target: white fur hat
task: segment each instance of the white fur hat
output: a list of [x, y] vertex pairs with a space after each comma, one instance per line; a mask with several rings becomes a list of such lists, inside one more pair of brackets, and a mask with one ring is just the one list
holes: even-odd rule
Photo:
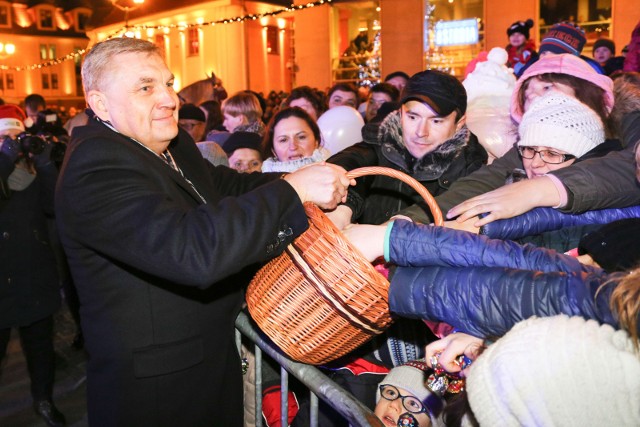
[[481, 426], [640, 426], [640, 357], [627, 333], [583, 318], [562, 315], [546, 318], [532, 318], [521, 322], [489, 348], [472, 364], [466, 384], [470, 407]]
[[525, 113], [519, 126], [518, 130], [520, 137], [518, 146], [544, 146], [554, 148], [575, 156], [580, 157], [604, 141], [605, 135], [603, 122], [597, 114], [589, 107], [572, 97], [556, 91], [552, 91], [545, 95], [534, 100]]

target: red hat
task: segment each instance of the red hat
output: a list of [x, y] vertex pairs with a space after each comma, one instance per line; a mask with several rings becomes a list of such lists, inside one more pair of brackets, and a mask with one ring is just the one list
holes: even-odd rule
[[12, 104], [7, 104], [3, 105], [0, 105], [0, 131], [11, 130], [16, 130], [23, 131], [25, 130], [24, 123], [23, 123], [26, 118], [26, 114], [24, 112], [19, 106]]

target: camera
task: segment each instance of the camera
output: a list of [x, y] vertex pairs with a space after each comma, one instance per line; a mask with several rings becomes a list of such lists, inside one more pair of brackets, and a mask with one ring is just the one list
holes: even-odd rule
[[28, 154], [37, 155], [43, 152], [47, 144], [47, 140], [43, 136], [39, 135], [35, 135], [25, 132], [21, 132], [16, 138], [16, 139], [20, 146], [22, 152], [26, 155]]

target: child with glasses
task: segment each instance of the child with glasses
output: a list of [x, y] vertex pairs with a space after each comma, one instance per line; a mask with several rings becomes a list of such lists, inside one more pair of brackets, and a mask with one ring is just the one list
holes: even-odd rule
[[406, 426], [417, 427], [440, 426], [444, 425], [440, 416], [445, 405], [445, 401], [437, 394], [432, 391], [425, 385], [433, 372], [423, 359], [408, 362], [392, 369], [380, 383], [377, 394], [377, 402], [374, 413], [387, 426]]

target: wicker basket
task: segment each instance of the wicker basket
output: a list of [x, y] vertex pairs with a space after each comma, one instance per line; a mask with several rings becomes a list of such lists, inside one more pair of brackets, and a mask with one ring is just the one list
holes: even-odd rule
[[[388, 282], [340, 232], [318, 207], [307, 202], [305, 208], [311, 226], [289, 246], [283, 254], [271, 261], [259, 271], [249, 285], [246, 298], [250, 314], [265, 334], [275, 342], [291, 359], [310, 364], [323, 364], [350, 352], [387, 328], [392, 321], [388, 305]], [[425, 200], [433, 213], [436, 224], [441, 225], [443, 221], [441, 213], [434, 199], [418, 181], [396, 170], [380, 167], [369, 167], [349, 171], [349, 177], [354, 178], [366, 175], [387, 175], [401, 180], [416, 190]]]

